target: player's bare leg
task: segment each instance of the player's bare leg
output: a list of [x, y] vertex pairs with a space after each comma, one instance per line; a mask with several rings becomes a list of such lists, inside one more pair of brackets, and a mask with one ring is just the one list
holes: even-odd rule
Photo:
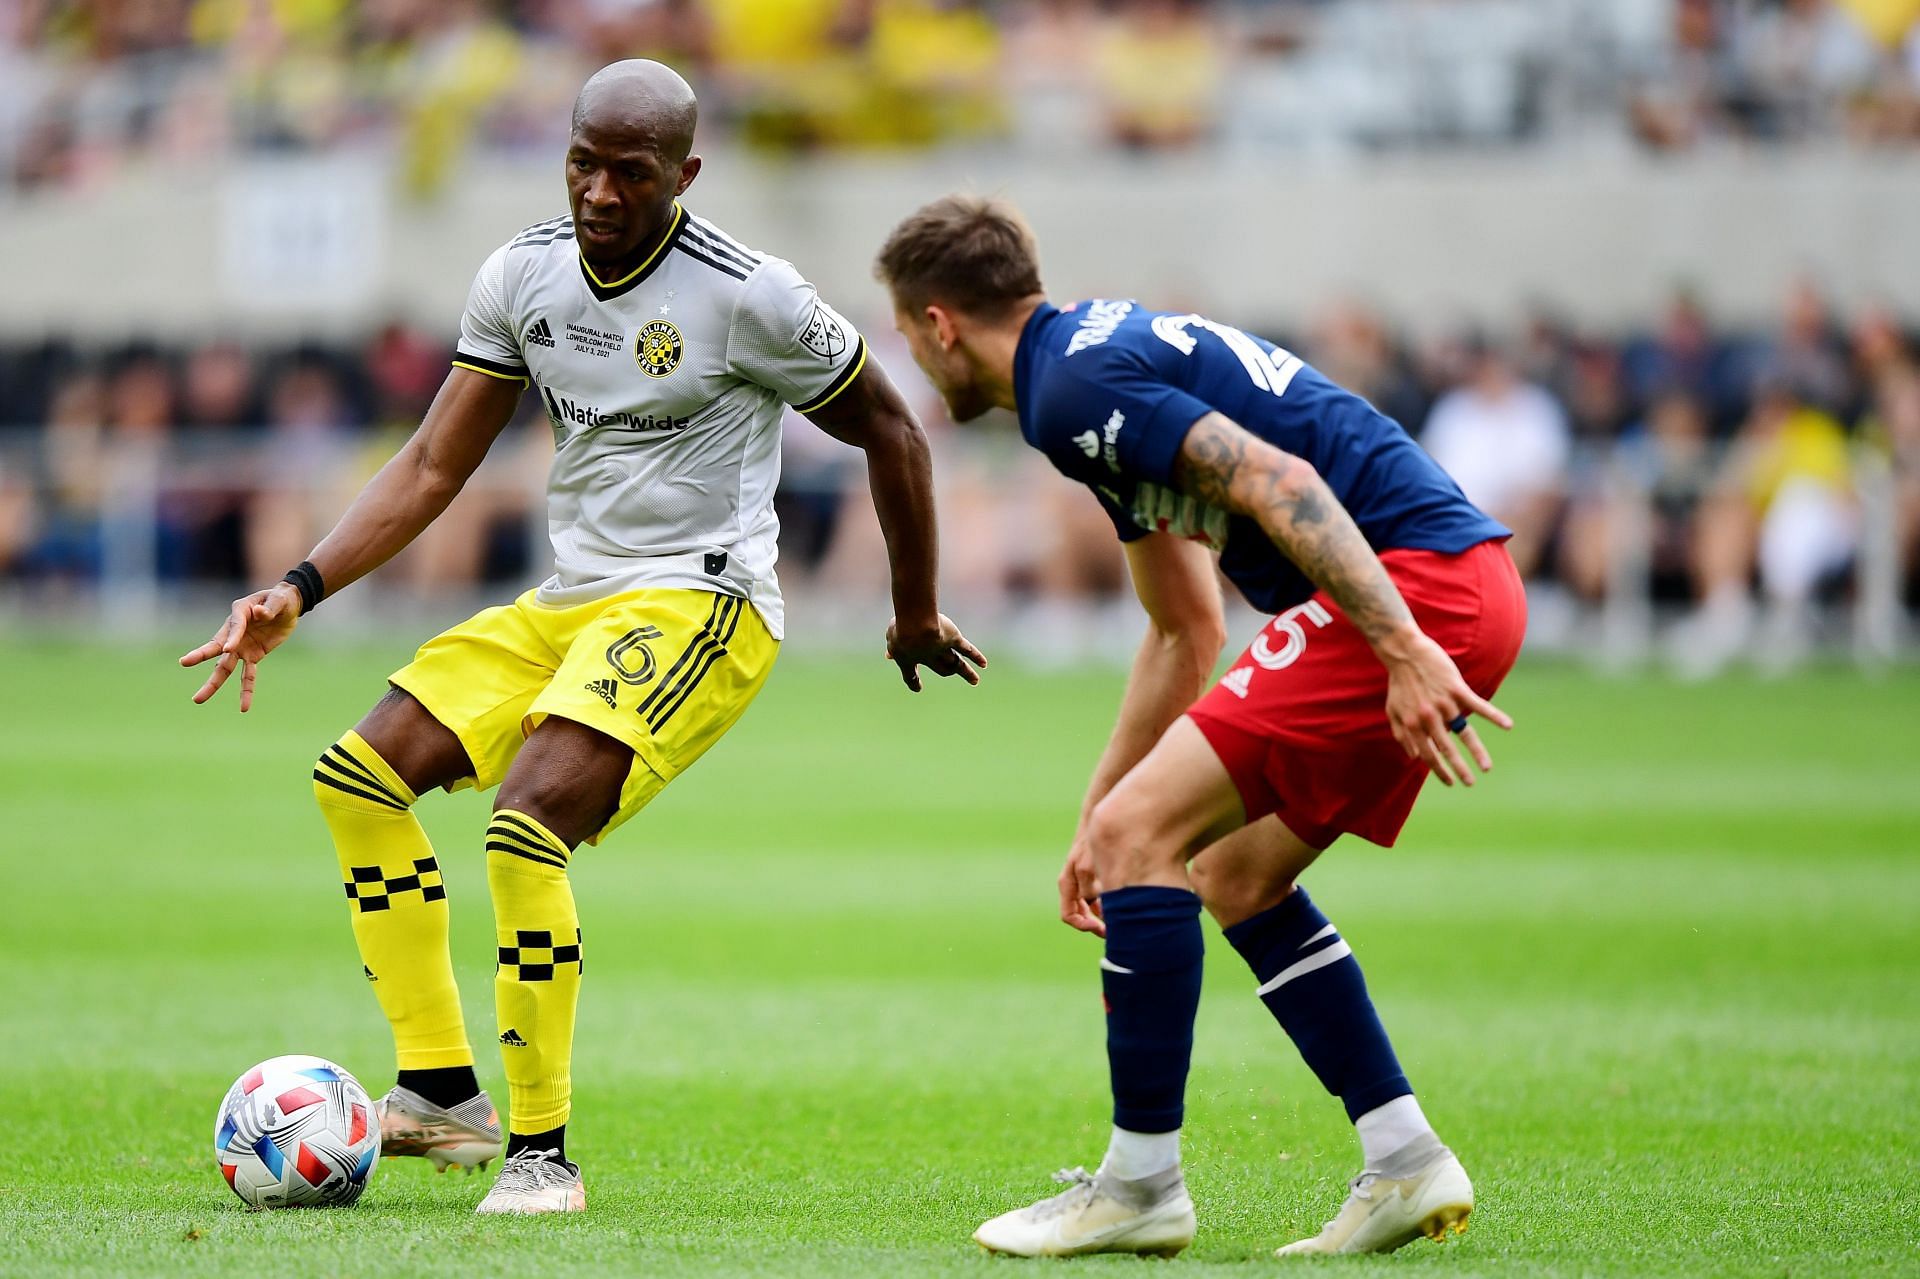
[[315, 794], [336, 843], [365, 974], [394, 1028], [399, 1071], [395, 1086], [379, 1104], [383, 1155], [427, 1157], [438, 1169], [483, 1167], [502, 1153], [501, 1131], [494, 1105], [478, 1085], [447, 946], [448, 905], [437, 859], [411, 808], [417, 796], [471, 774], [472, 766], [458, 739], [410, 695], [393, 688], [358, 724], [315, 763]]
[[578, 1167], [565, 1156], [565, 1127], [570, 1116], [572, 1040], [582, 965], [582, 941], [567, 869], [574, 847], [605, 826], [618, 809], [622, 789], [635, 762], [631, 748], [594, 729], [563, 718], [548, 717], [531, 733], [500, 787], [486, 841], [489, 882], [493, 897], [499, 953], [495, 984], [501, 1050], [510, 1088], [507, 1161], [478, 1212], [523, 1214], [585, 1210], [585, 1194]]

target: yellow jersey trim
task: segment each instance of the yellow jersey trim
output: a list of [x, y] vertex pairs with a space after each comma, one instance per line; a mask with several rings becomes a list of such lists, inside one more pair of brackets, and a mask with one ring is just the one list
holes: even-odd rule
[[676, 199], [674, 207], [674, 217], [660, 243], [656, 248], [640, 265], [619, 280], [607, 282], [600, 280], [582, 252], [580, 258], [582, 266], [592, 283], [602, 290], [613, 290], [623, 287], [648, 270], [662, 257], [675, 240], [686, 218], [684, 207]]
[[475, 364], [456, 359], [452, 363], [453, 367], [462, 368], [497, 379], [525, 384], [529, 382], [529, 378], [525, 375], [507, 373], [485, 368]]
[[804, 405], [794, 406], [796, 412], [811, 413], [823, 408], [844, 393], [857, 379], [867, 361], [869, 349], [862, 336], [857, 357], [843, 374], [817, 399]]

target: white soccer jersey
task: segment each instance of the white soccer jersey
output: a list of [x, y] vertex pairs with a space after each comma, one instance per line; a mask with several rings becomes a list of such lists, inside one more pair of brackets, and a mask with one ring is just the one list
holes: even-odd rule
[[577, 251], [568, 215], [529, 227], [490, 256], [473, 282], [454, 363], [495, 377], [530, 378], [550, 417], [556, 448], [548, 484], [549, 526], [556, 571], [538, 590], [541, 601], [570, 606], [641, 587], [702, 588], [748, 598], [776, 637], [783, 635], [783, 608], [775, 573], [777, 523], [772, 502], [779, 475], [780, 425], [785, 403], [807, 413], [831, 401], [856, 378], [868, 357], [864, 340], [788, 262], [746, 248], [676, 203], [670, 230], [659, 250], [629, 275], [603, 284]]

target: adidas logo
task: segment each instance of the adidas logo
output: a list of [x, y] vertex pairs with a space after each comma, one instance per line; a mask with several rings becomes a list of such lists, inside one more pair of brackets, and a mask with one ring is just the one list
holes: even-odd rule
[[599, 696], [611, 709], [617, 709], [617, 692], [618, 686], [615, 680], [608, 678], [603, 678], [586, 683], [585, 689]]
[[363, 972], [367, 981], [372, 982], [377, 982], [378, 978], [371, 970], [368, 966], [363, 963]]
[[1248, 666], [1229, 671], [1220, 681], [1222, 687], [1242, 699], [1247, 698], [1254, 667]]
[[1098, 456], [1100, 449], [1100, 437], [1097, 432], [1090, 430], [1074, 437], [1073, 441], [1083, 452], [1087, 457], [1092, 458]]
[[528, 330], [525, 337], [526, 343], [550, 348], [554, 348], [556, 344], [546, 319], [542, 317], [535, 322]]
[[509, 1028], [499, 1036], [499, 1041], [502, 1045], [512, 1047], [524, 1047], [528, 1044], [518, 1033], [516, 1029]]

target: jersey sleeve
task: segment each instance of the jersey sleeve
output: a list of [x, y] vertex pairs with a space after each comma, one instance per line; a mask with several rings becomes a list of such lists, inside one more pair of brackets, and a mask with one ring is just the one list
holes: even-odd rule
[[1175, 464], [1189, 430], [1213, 407], [1165, 379], [1140, 352], [1114, 346], [1085, 352], [1058, 362], [1046, 377], [1035, 418], [1039, 445], [1064, 472], [1080, 477], [1105, 473], [1167, 486], [1173, 485]]
[[505, 286], [505, 263], [508, 247], [503, 246], [492, 254], [481, 267], [470, 288], [467, 303], [461, 319], [461, 330], [453, 365], [507, 380], [525, 380], [528, 375], [528, 369], [520, 348], [517, 332], [508, 308]]
[[868, 359], [865, 341], [852, 325], [829, 306], [790, 263], [769, 258], [749, 277], [738, 300], [728, 338], [728, 366], [743, 379], [772, 389], [799, 412], [808, 413], [824, 407], [851, 385]]

